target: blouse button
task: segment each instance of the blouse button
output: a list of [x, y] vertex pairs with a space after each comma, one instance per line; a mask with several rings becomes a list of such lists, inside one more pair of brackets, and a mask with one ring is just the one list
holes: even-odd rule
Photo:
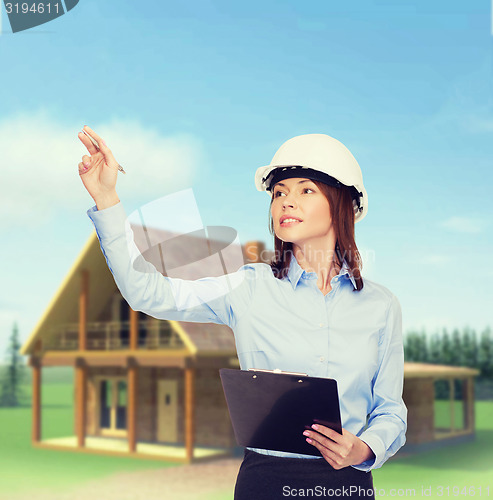
[[322, 323], [320, 323], [319, 326], [322, 327], [325, 325]]
[[320, 362], [323, 362], [325, 359], [322, 355], [320, 358]]

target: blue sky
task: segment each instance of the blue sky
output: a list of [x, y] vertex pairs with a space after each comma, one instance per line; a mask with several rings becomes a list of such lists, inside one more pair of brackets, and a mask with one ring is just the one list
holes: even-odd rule
[[[326, 133], [346, 144], [360, 164], [369, 198], [369, 213], [356, 227], [356, 241], [364, 259], [363, 275], [388, 287], [402, 304], [404, 329], [472, 326], [480, 330], [491, 324], [493, 244], [490, 201], [493, 178], [493, 84], [491, 3], [485, 2], [433, 1], [322, 2], [256, 1], [246, 3], [217, 1], [179, 3], [81, 0], [73, 10], [51, 22], [13, 35], [3, 11], [0, 50], [3, 97], [0, 102], [0, 167], [2, 244], [0, 250], [0, 357], [14, 321], [18, 322], [22, 340], [27, 338], [94, 228], [85, 211], [94, 204], [79, 179], [77, 165], [85, 151], [76, 134], [85, 123], [104, 138], [128, 174], [119, 176], [117, 190], [128, 214], [146, 203], [191, 187], [204, 225], [224, 225], [236, 228], [241, 242], [259, 238], [272, 248], [272, 238], [268, 231], [268, 197], [254, 188], [255, 168], [269, 163], [278, 147], [289, 138], [303, 133]], [[174, 221], [185, 214], [170, 214]]]

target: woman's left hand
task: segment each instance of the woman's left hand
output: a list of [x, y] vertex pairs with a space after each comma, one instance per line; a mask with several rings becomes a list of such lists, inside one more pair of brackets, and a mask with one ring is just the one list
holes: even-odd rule
[[311, 427], [315, 430], [306, 430], [303, 434], [307, 437], [307, 441], [318, 449], [327, 462], [335, 469], [341, 469], [348, 466], [360, 464], [370, 458], [374, 457], [374, 453], [368, 445], [355, 435], [343, 428], [342, 429], [343, 434], [342, 436], [337, 432], [332, 429], [322, 425], [318, 424]]

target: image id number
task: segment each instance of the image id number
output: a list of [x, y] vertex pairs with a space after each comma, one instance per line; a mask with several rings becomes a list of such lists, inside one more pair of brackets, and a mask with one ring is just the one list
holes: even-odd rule
[[33, 2], [32, 4], [24, 2], [25, 3], [6, 3], [5, 5], [7, 14], [17, 14], [21, 13], [25, 14], [28, 13], [41, 14], [45, 13], [51, 14], [52, 12], [58, 14], [61, 7], [59, 2], [50, 2], [46, 3], [40, 2], [39, 3]]
[[436, 492], [437, 496], [490, 496], [490, 490], [489, 486], [483, 488], [480, 486], [476, 487], [474, 486], [464, 487], [452, 486], [454, 487], [446, 486], [447, 487], [440, 486], [436, 486]]

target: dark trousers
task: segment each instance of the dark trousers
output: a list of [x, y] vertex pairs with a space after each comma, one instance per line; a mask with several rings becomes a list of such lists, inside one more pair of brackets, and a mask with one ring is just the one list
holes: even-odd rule
[[342, 500], [349, 498], [367, 498], [374, 500], [373, 480], [371, 472], [360, 471], [350, 466], [335, 470], [324, 458], [318, 459], [291, 458], [263, 455], [245, 448], [243, 461], [240, 467], [235, 487], [234, 500], [273, 500], [297, 497], [314, 498], [338, 497]]

